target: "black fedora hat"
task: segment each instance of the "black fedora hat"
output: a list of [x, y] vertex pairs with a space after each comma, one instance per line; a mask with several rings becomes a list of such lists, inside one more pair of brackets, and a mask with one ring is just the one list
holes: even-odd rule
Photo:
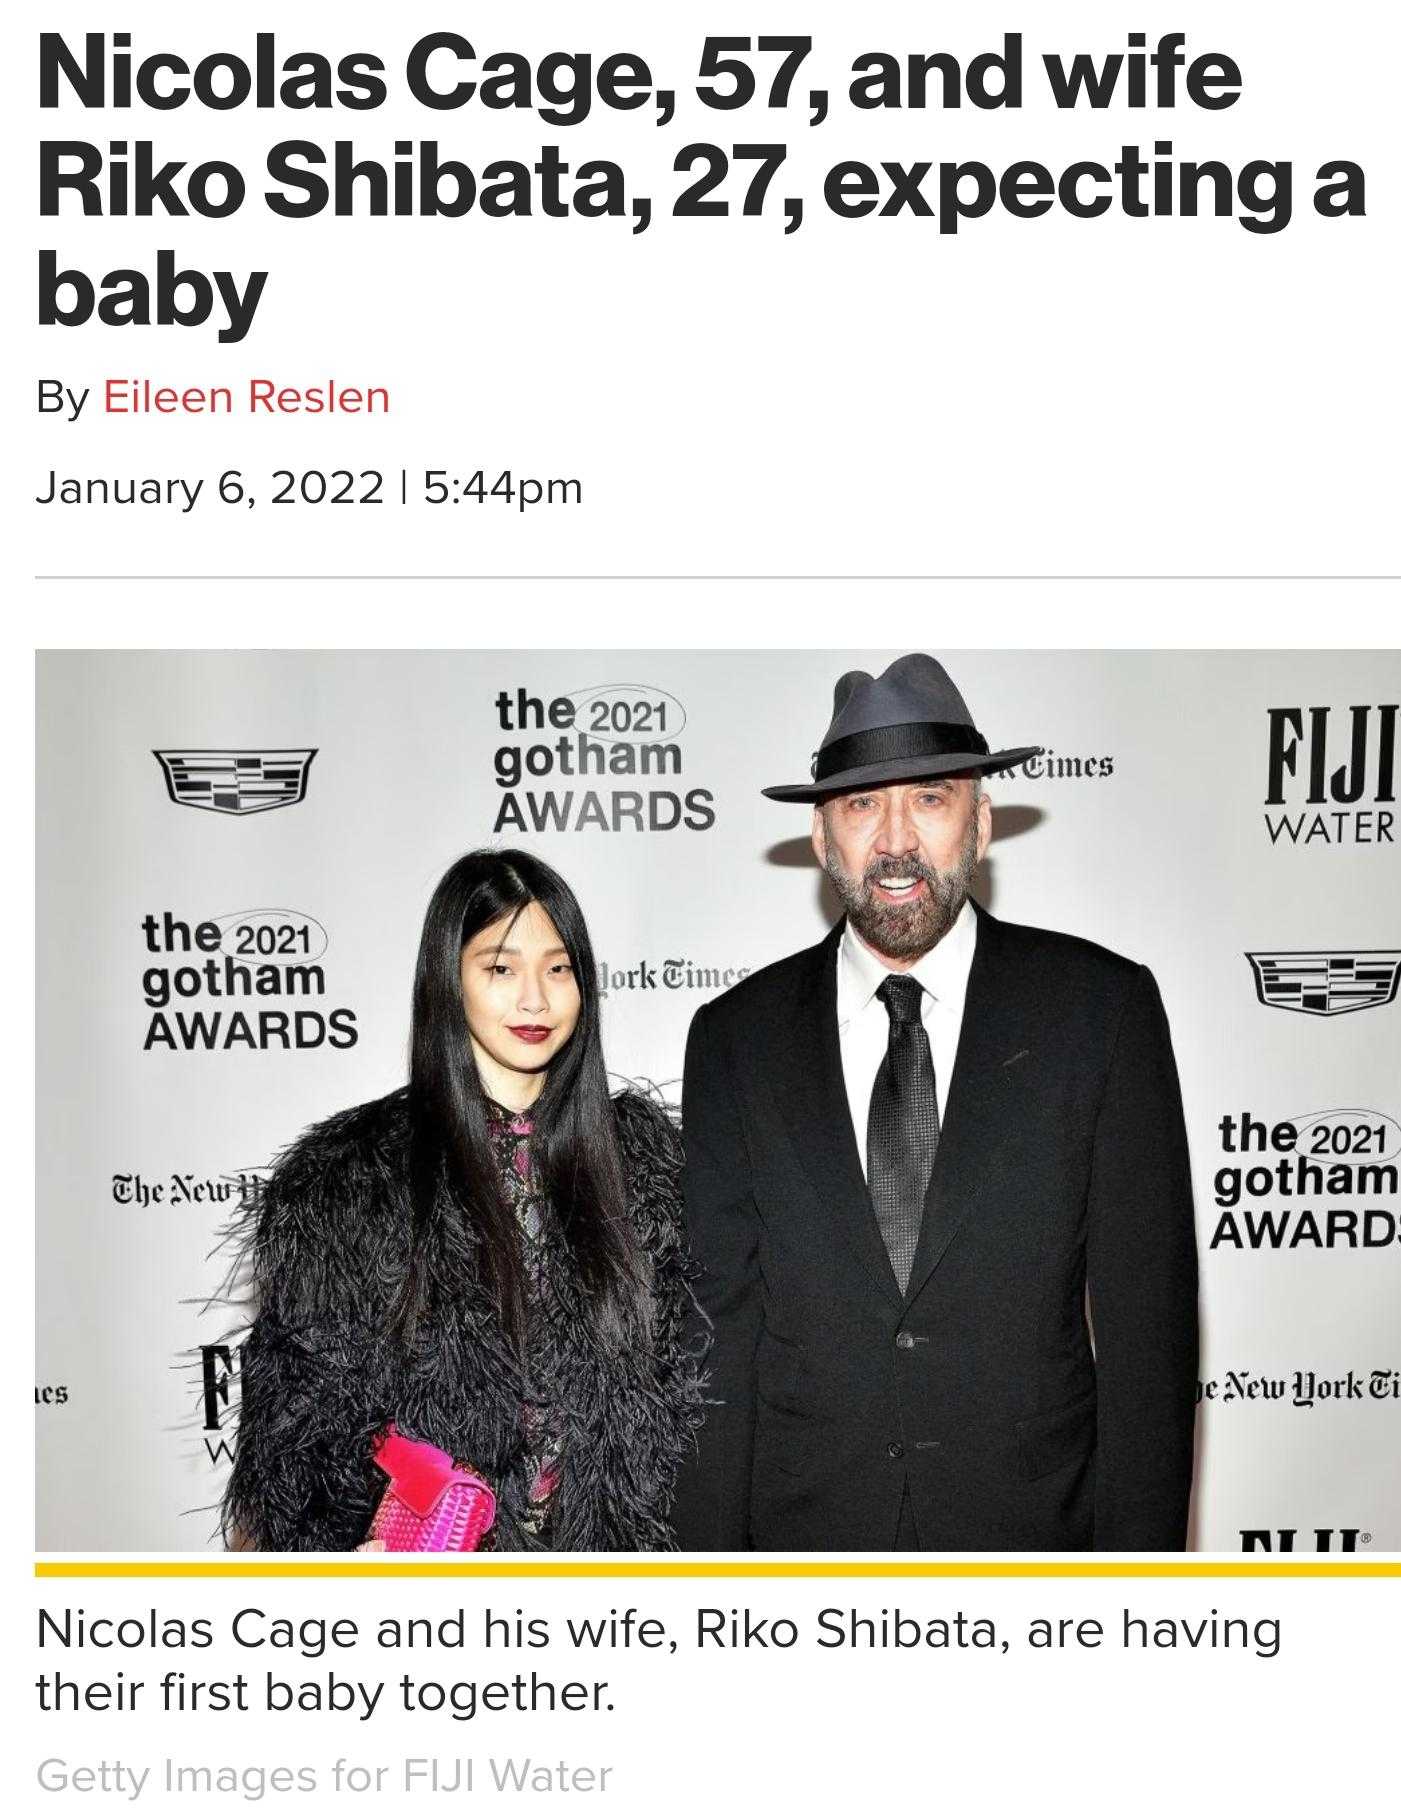
[[993, 752], [977, 730], [964, 700], [943, 666], [928, 654], [914, 653], [897, 658], [878, 679], [861, 669], [844, 674], [835, 686], [833, 719], [814, 758], [808, 783], [766, 787], [762, 794], [777, 801], [816, 802], [840, 792], [869, 785], [911, 781], [954, 773], [987, 773], [1008, 769], [1045, 750], [1033, 745]]

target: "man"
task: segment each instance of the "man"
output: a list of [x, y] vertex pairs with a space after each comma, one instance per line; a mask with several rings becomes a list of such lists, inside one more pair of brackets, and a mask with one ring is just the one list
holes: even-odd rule
[[684, 1095], [687, 1208], [702, 1305], [713, 1325], [712, 1402], [697, 1457], [682, 1477], [675, 1522], [682, 1549], [1161, 1550], [1184, 1549], [1192, 1465], [1197, 1343], [1195, 1242], [1186, 1138], [1168, 1026], [1149, 970], [1085, 940], [999, 922], [967, 897], [992, 826], [981, 775], [1017, 765], [1040, 748], [990, 751], [943, 666], [917, 653], [896, 660], [881, 677], [846, 673], [809, 783], [768, 788], [766, 797], [813, 804], [812, 844], [847, 913], [821, 944], [763, 969], [697, 1013], [688, 1042]]

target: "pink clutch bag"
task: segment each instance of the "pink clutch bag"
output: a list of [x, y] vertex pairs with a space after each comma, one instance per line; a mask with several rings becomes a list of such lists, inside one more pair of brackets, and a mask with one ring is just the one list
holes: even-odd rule
[[381, 1541], [389, 1552], [464, 1552], [478, 1549], [495, 1522], [496, 1498], [487, 1482], [472, 1470], [457, 1466], [449, 1454], [433, 1444], [409, 1439], [390, 1425], [375, 1443], [373, 1460], [389, 1479], [366, 1538]]

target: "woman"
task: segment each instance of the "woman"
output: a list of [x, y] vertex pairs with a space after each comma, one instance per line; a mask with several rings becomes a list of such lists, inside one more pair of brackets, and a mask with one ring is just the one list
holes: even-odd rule
[[385, 1479], [370, 1454], [384, 1427], [438, 1446], [487, 1479], [497, 1497], [495, 1549], [667, 1549], [674, 1475], [699, 1419], [695, 1352], [687, 1347], [688, 1278], [680, 1225], [680, 1139], [662, 1109], [634, 1091], [608, 1097], [593, 954], [579, 904], [558, 873], [525, 853], [475, 851], [449, 868], [429, 904], [416, 965], [408, 1088], [315, 1125], [281, 1157], [257, 1211], [251, 1246], [260, 1309], [244, 1348], [237, 1455], [223, 1511], [226, 1537], [260, 1550], [352, 1550], [364, 1542]]

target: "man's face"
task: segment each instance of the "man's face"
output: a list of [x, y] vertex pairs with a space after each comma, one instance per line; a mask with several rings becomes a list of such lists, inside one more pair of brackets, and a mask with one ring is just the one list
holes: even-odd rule
[[843, 793], [814, 809], [812, 840], [817, 857], [830, 876], [856, 933], [889, 964], [910, 966], [939, 941], [956, 918], [991, 837], [991, 808], [986, 795], [975, 795], [973, 778], [959, 776], [908, 784], [894, 783]]

